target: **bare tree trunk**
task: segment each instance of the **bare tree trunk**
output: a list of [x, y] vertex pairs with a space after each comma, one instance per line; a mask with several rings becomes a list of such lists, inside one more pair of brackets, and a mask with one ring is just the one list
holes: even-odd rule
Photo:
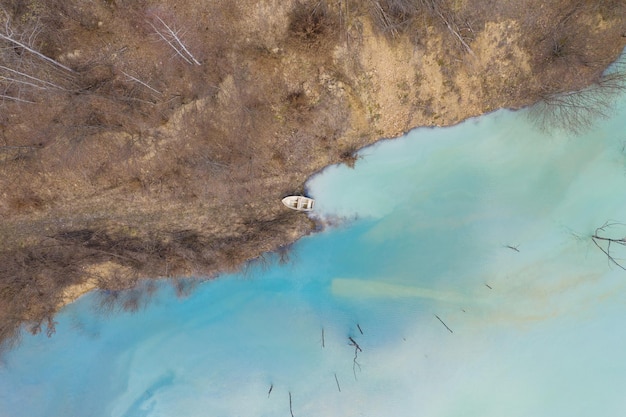
[[9, 36], [6, 35], [0, 32], [0, 39], [3, 39], [20, 47], [30, 52], [40, 58], [71, 73], [75, 73], [75, 71], [53, 59], [46, 56], [25, 44], [18, 41]]
[[201, 64], [192, 54], [184, 44], [180, 38], [177, 31], [175, 31], [171, 28], [158, 16], [155, 17], [165, 29], [158, 29], [152, 22], [147, 21], [159, 37], [164, 41], [185, 61], [190, 64], [201, 65]]
[[595, 82], [583, 90], [566, 92], [551, 91], [548, 86], [539, 102], [530, 108], [529, 117], [538, 127], [544, 130], [549, 130], [556, 127], [575, 133], [580, 133], [590, 128], [597, 119], [604, 119], [612, 114], [615, 98], [626, 90], [626, 58], [622, 57], [611, 66], [611, 70], [600, 75]]
[[[66, 91], [68, 90], [58, 85], [27, 74], [4, 66], [0, 65], [0, 69], [19, 75], [31, 80], [39, 82], [50, 87]], [[30, 84], [40, 89], [44, 89], [47, 87], [39, 86], [35, 86], [34, 84]], [[25, 81], [21, 83], [26, 83]], [[4, 76], [3, 78], [7, 79]]]
[[475, 56], [473, 51], [460, 34], [456, 25], [450, 22], [444, 15], [441, 11], [439, 7], [435, 6], [434, 7], [435, 12], [447, 28], [458, 40], [465, 49], [473, 56]]
[[158, 95], [162, 95], [162, 92], [159, 91], [152, 87], [146, 83], [135, 77], [134, 77], [123, 71], [121, 72], [128, 77], [131, 80], [136, 82], [152, 91], [158, 94]]
[[0, 98], [5, 99], [13, 100], [13, 101], [26, 103], [35, 104], [36, 102], [28, 100], [23, 99], [16, 97], [8, 95], [0, 95]]

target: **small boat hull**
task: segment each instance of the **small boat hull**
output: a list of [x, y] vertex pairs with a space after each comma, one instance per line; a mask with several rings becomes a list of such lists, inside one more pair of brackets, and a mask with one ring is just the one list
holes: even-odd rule
[[282, 203], [287, 207], [294, 210], [301, 211], [312, 211], [315, 203], [313, 199], [307, 197], [301, 196], [288, 196], [282, 199]]

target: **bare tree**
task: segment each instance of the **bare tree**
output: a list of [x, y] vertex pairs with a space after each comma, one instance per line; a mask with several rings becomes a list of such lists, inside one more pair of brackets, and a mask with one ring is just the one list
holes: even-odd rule
[[465, 41], [461, 34], [460, 29], [458, 25], [455, 21], [454, 14], [442, 8], [440, 2], [436, 0], [421, 0], [425, 3], [428, 3], [428, 7], [430, 8], [432, 13], [437, 16], [444, 24], [448, 30], [465, 50], [473, 56], [476, 56], [471, 48]]
[[394, 38], [398, 36], [400, 31], [410, 22], [413, 11], [412, 5], [407, 5], [403, 2], [383, 2], [383, 4], [378, 0], [371, 0], [371, 6], [374, 22], [382, 29], [384, 33], [389, 33]]
[[402, 32], [409, 28], [419, 16], [429, 16], [443, 23], [446, 28], [453, 36], [470, 54], [474, 55], [473, 51], [461, 35], [461, 31], [456, 21], [454, 13], [447, 6], [445, 0], [370, 0], [370, 8], [373, 19], [377, 26], [382, 29], [384, 33], [388, 33], [395, 38]]
[[626, 88], [626, 73], [621, 76], [614, 76], [607, 78], [602, 78], [587, 88], [577, 91], [544, 95], [541, 100], [530, 109], [529, 116], [532, 121], [543, 130], [550, 130], [554, 128], [559, 128], [576, 133], [584, 132], [591, 127], [596, 120], [608, 118], [613, 110], [614, 99]]
[[[610, 117], [613, 111], [615, 99], [626, 90], [626, 55], [623, 55], [605, 71], [599, 74], [595, 82], [583, 89], [576, 91], [558, 91], [558, 85], [546, 85], [543, 89], [540, 100], [530, 108], [528, 116], [540, 129], [549, 131], [555, 128], [577, 133], [583, 132], [589, 129], [596, 120]], [[600, 61], [589, 63], [601, 67], [605, 67], [606, 63]], [[558, 47], [553, 53], [562, 53]]]
[[36, 96], [46, 90], [68, 91], [68, 87], [74, 80], [77, 74], [74, 70], [58, 61], [43, 54], [36, 46], [38, 35], [43, 31], [39, 21], [17, 30], [11, 20], [11, 16], [0, 6], [0, 98], [17, 102], [30, 103], [36, 102]]
[[11, 28], [11, 18], [4, 8], [0, 8], [4, 14], [4, 29], [0, 31], [0, 38], [32, 54], [41, 59], [69, 72], [74, 72], [74, 70], [43, 54], [34, 48], [32, 46], [36, 37], [40, 30], [38, 24], [25, 39], [19, 39], [22, 37]]

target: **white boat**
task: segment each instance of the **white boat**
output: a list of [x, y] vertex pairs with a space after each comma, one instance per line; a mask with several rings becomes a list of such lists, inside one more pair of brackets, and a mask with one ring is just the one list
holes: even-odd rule
[[288, 196], [282, 199], [283, 204], [291, 209], [301, 211], [309, 211], [313, 210], [314, 205], [315, 201], [310, 198], [302, 196]]

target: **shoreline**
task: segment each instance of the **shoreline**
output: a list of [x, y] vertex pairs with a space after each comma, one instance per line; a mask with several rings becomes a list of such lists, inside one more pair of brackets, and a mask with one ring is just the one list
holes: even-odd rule
[[[367, 7], [354, 4], [348, 21], [332, 3], [310, 10], [307, 2], [286, 2], [278, 6], [255, 2], [246, 5], [222, 6], [226, 14], [234, 12], [227, 7], [249, 7], [240, 22], [217, 21], [215, 27], [189, 32], [185, 40], [202, 65], [191, 65], [173, 57], [165, 44], [141, 42], [153, 29], [135, 25], [133, 19], [146, 11], [125, 5], [90, 5], [84, 13], [91, 13], [102, 23], [89, 30], [73, 21], [61, 21], [67, 37], [61, 44], [55, 32], [44, 33], [58, 49], [53, 58], [82, 71], [72, 83], [87, 86], [75, 94], [56, 93], [43, 96], [25, 112], [21, 106], [5, 103], [12, 123], [1, 121], [4, 136], [12, 141], [0, 161], [2, 190], [0, 212], [5, 220], [0, 230], [0, 292], [5, 301], [0, 309], [0, 342], [11, 339], [23, 324], [37, 330], [62, 307], [92, 288], [122, 292], [146, 278], [200, 276], [210, 279], [235, 270], [268, 252], [285, 251], [297, 240], [318, 230], [315, 221], [283, 210], [280, 198], [303, 192], [307, 180], [332, 164], [354, 164], [357, 151], [384, 140], [391, 140], [419, 127], [446, 127], [504, 108], [517, 110], [562, 92], [578, 90], [593, 83], [626, 46], [626, 4], [610, 9], [576, 8], [561, 30], [569, 43], [556, 49], [545, 37], [555, 29], [552, 21], [568, 13], [569, 0], [558, 1], [533, 18], [534, 0], [502, 10], [482, 10], [480, 4], [467, 0], [454, 13], [460, 25], [465, 19], [474, 18], [477, 25], [464, 38], [470, 50], [456, 43], [448, 28], [435, 18], [414, 17], [408, 31], [389, 34]], [[196, 4], [165, 16], [182, 25], [217, 12]], [[33, 74], [56, 83], [66, 82], [44, 72]], [[155, 92], [122, 74], [142, 78]], [[107, 64], [93, 68], [86, 65], [95, 58]], [[166, 0], [161, 6], [165, 11], [171, 4]], [[81, 53], [68, 53], [69, 45]], [[110, 46], [99, 48], [103, 38]], [[224, 44], [225, 33], [232, 39]]]
[[[258, 261], [268, 254], [280, 255], [281, 248], [288, 248], [303, 238], [322, 232], [330, 227], [334, 227], [336, 223], [325, 223], [313, 213], [299, 213], [301, 217], [306, 217], [311, 225], [311, 228], [298, 235], [293, 234], [292, 239], [278, 245], [278, 249], [271, 250], [256, 257], [245, 260], [236, 268], [217, 272], [212, 276], [197, 277], [193, 276], [165, 277], [142, 277], [139, 281], [149, 281], [153, 280], [166, 281], [170, 284], [174, 284], [176, 280], [184, 279], [193, 281], [198, 284], [215, 279], [220, 279], [220, 275], [238, 273], [249, 263]], [[447, 125], [427, 126], [415, 126], [397, 136], [380, 138], [356, 150], [356, 154], [368, 148], [378, 145], [382, 142], [393, 141], [402, 137], [417, 129], [441, 129], [450, 128], [474, 119], [479, 119], [499, 111], [508, 111], [517, 112], [532, 107], [535, 103], [516, 108], [504, 107], [490, 110], [482, 114], [474, 115]], [[64, 292], [64, 302], [57, 307], [59, 311], [64, 307], [76, 301], [82, 296], [94, 291], [104, 290], [98, 287], [95, 280], [90, 280], [76, 285], [71, 288], [66, 288]], [[303, 184], [303, 195], [310, 196], [306, 183], [314, 177], [323, 174], [327, 168], [346, 164], [346, 162], [337, 162], [321, 168], [307, 177]], [[120, 290], [124, 292], [133, 291], [135, 287]], [[626, 57], [626, 47], [620, 56]], [[359, 160], [357, 155], [355, 163]], [[353, 165], [350, 169], [356, 169]]]

